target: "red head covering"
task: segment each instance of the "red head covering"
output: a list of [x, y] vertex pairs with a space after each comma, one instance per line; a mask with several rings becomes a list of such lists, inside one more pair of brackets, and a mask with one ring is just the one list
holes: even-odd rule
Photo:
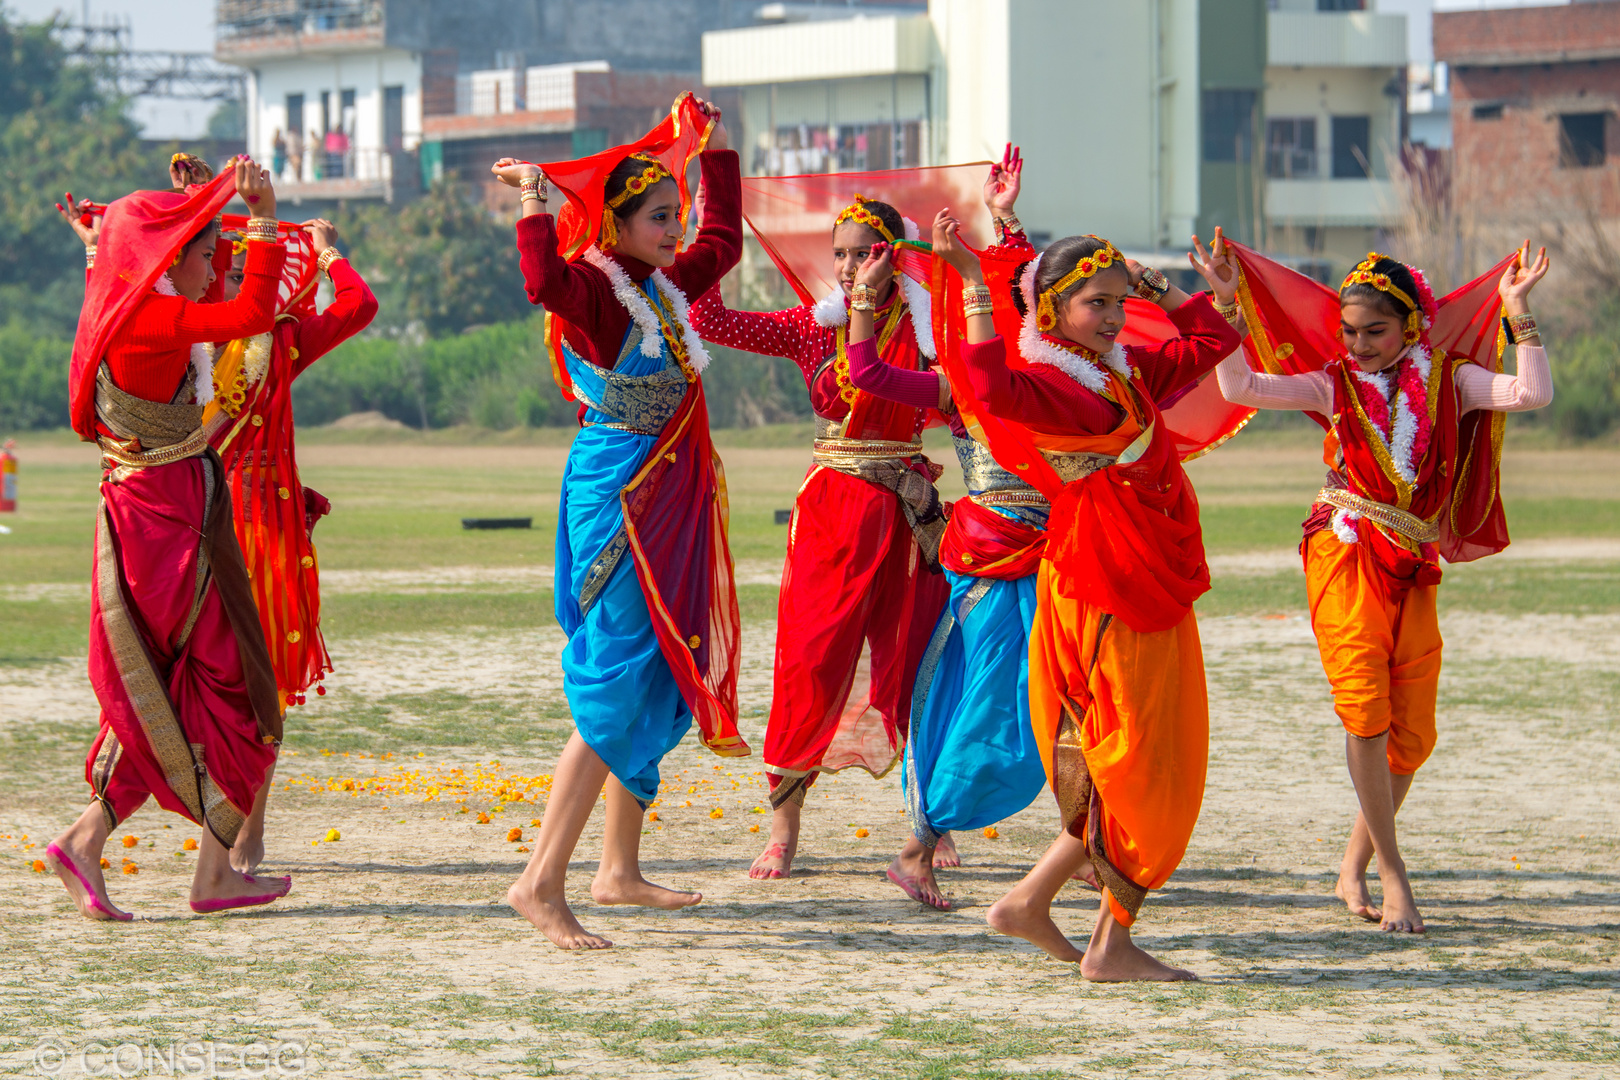
[[184, 194], [141, 190], [108, 205], [98, 245], [98, 257], [88, 282], [70, 365], [70, 416], [73, 429], [86, 441], [95, 441], [95, 375], [108, 343], [151, 291], [159, 276], [170, 267], [181, 248], [213, 219], [235, 193], [234, 174], [227, 172], [205, 185], [189, 189]]
[[[278, 225], [278, 241], [284, 245], [287, 253], [278, 290], [276, 316], [290, 315], [301, 320], [314, 315], [318, 260], [310, 233], [300, 224], [281, 221]], [[222, 299], [222, 283], [232, 264], [234, 249], [233, 244], [219, 244], [216, 249], [214, 264], [217, 276], [216, 285], [206, 298], [210, 303]], [[243, 215], [227, 214], [222, 217], [222, 229], [227, 232], [245, 232], [249, 218]]]
[[642, 138], [580, 159], [540, 165], [551, 185], [564, 194], [568, 204], [556, 215], [561, 254], [572, 262], [598, 239], [605, 201], [604, 187], [608, 175], [627, 157], [635, 152], [657, 158], [675, 179], [681, 196], [683, 221], [691, 202], [687, 174], [689, 164], [706, 146], [714, 120], [702, 112], [689, 91], [676, 98], [669, 115]]

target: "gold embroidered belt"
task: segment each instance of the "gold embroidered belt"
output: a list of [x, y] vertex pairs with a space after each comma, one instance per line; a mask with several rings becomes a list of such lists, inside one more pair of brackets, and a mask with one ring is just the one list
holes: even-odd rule
[[1069, 483], [1114, 464], [1119, 460], [1116, 456], [1096, 453], [1065, 453], [1043, 450], [1039, 451], [1064, 483]]
[[1347, 489], [1328, 486], [1319, 491], [1316, 501], [1357, 514], [1418, 544], [1435, 543], [1439, 538], [1438, 520], [1427, 521], [1408, 511], [1361, 496]]
[[1028, 507], [1049, 508], [1049, 502], [1040, 492], [1032, 488], [1019, 488], [972, 493], [968, 496], [973, 502], [986, 507]]
[[817, 438], [813, 444], [813, 458], [817, 463], [835, 467], [841, 464], [852, 465], [862, 462], [878, 460], [908, 460], [923, 453], [922, 442], [907, 442], [876, 440], [863, 440], [836, 438]]
[[116, 469], [134, 469], [160, 466], [202, 455], [207, 451], [209, 444], [210, 428], [200, 428], [184, 440], [178, 443], [149, 450], [133, 450], [130, 446], [139, 446], [139, 440], [122, 443], [109, 437], [100, 437], [97, 441], [102, 453], [102, 469], [107, 472]]

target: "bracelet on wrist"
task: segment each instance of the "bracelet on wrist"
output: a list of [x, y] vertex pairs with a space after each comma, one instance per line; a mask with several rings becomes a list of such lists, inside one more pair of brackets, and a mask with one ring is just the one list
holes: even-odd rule
[[96, 259], [97, 245], [88, 245], [85, 250], [86, 268], [93, 268]]
[[873, 287], [862, 283], [857, 283], [852, 286], [851, 293], [851, 309], [862, 311], [876, 311], [877, 290]]
[[243, 232], [243, 240], [248, 241], [256, 241], [268, 243], [275, 243], [279, 241], [279, 222], [276, 218], [252, 217]]
[[969, 318], [979, 315], [993, 314], [992, 294], [988, 286], [981, 284], [964, 286], [962, 296], [964, 316]]
[[329, 274], [331, 265], [344, 257], [340, 251], [334, 247], [329, 247], [322, 252], [317, 261], [318, 270]]
[[1224, 304], [1214, 300], [1212, 295], [1211, 302], [1216, 312], [1224, 319], [1230, 323], [1235, 322], [1241, 312], [1241, 304], [1236, 300]]
[[1143, 275], [1136, 287], [1135, 293], [1138, 297], [1153, 303], [1158, 303], [1167, 294], [1169, 287], [1169, 282], [1166, 276], [1159, 270], [1152, 268], [1145, 268]]
[[993, 223], [999, 237], [1003, 242], [1009, 234], [1024, 232], [1021, 221], [1012, 213], [1004, 217], [998, 216], [993, 216]]
[[520, 202], [538, 201], [543, 203], [547, 201], [549, 193], [547, 180], [543, 175], [536, 177], [525, 177], [520, 180]]
[[1504, 324], [1508, 338], [1514, 345], [1530, 338], [1539, 336], [1539, 329], [1534, 315], [1528, 312], [1504, 317]]

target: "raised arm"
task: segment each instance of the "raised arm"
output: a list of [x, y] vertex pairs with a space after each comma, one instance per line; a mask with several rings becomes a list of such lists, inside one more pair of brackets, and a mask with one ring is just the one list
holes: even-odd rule
[[272, 330], [281, 272], [287, 256], [282, 243], [249, 239], [247, 245], [242, 288], [234, 300], [216, 303], [195, 303], [183, 298], [152, 294], [142, 305], [141, 336], [171, 344], [187, 344], [224, 341], [263, 333]]
[[331, 247], [336, 232], [329, 222], [318, 219], [305, 225], [314, 226], [315, 247], [327, 264], [326, 270], [334, 288], [334, 300], [323, 312], [299, 322], [294, 331], [298, 355], [293, 367], [293, 376], [301, 374], [309, 365], [370, 324], [377, 314], [378, 304], [370, 289], [352, 265]]
[[695, 241], [687, 250], [678, 255], [668, 274], [689, 298], [708, 292], [740, 259], [742, 240], [740, 162], [736, 152], [728, 149], [710, 149], [699, 155], [705, 206]]
[[1130, 349], [1149, 391], [1156, 401], [1163, 402], [1178, 390], [1198, 380], [1239, 347], [1241, 340], [1236, 330], [1215, 311], [1208, 294], [1198, 293], [1167, 313], [1179, 335], [1153, 346]]
[[[530, 302], [582, 328], [594, 325], [597, 313], [609, 309], [617, 303], [607, 276], [595, 267], [583, 262], [569, 262], [559, 254], [555, 219], [549, 212], [528, 213], [516, 223], [517, 244], [520, 254], [520, 266]], [[530, 200], [526, 208], [537, 204]]]
[[937, 408], [942, 412], [949, 412], [951, 400], [948, 380], [939, 372], [904, 370], [883, 362], [879, 356], [874, 335], [875, 299], [883, 283], [893, 278], [892, 250], [886, 243], [878, 243], [869, 253], [856, 276], [857, 298], [851, 305], [849, 339], [847, 354], [851, 381], [857, 388], [884, 399], [920, 408]]
[[1250, 369], [1243, 353], [1239, 351], [1229, 356], [1218, 365], [1216, 372], [1222, 396], [1230, 403], [1259, 409], [1300, 410], [1328, 416], [1332, 413], [1333, 391], [1332, 377], [1326, 372], [1320, 371], [1288, 375], [1274, 375], [1254, 372]]
[[1534, 286], [1550, 270], [1550, 261], [1544, 247], [1532, 261], [1527, 239], [1516, 258], [1506, 270], [1499, 285], [1504, 313], [1513, 325], [1517, 368], [1516, 376], [1494, 374], [1474, 364], [1461, 364], [1454, 370], [1461, 412], [1480, 409], [1504, 412], [1528, 411], [1544, 407], [1553, 400], [1553, 387], [1547, 355], [1529, 308], [1528, 297]]

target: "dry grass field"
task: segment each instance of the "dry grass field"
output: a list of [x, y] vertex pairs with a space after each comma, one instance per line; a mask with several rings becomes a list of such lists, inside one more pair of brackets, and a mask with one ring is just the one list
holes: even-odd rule
[[[1095, 986], [1025, 944], [989, 932], [983, 913], [1050, 840], [1057, 816], [1047, 796], [987, 836], [961, 836], [964, 867], [940, 875], [957, 908], [941, 914], [906, 900], [881, 874], [906, 832], [896, 779], [843, 773], [816, 786], [795, 876], [779, 883], [749, 881], [768, 806], [758, 758], [716, 759], [690, 740], [666, 761], [664, 791], [643, 847], [650, 878], [705, 893], [702, 905], [679, 914], [593, 907], [586, 892], [600, 839], [599, 814], [581, 845], [571, 884], [583, 922], [616, 941], [609, 953], [558, 953], [502, 902], [543, 814], [548, 771], [570, 727], [556, 660], [563, 641], [549, 613], [556, 494], [565, 448], [560, 436], [452, 441], [311, 432], [302, 455], [305, 478], [337, 507], [318, 529], [329, 641], [337, 667], [324, 695], [292, 713], [272, 801], [266, 870], [295, 876], [292, 896], [271, 907], [220, 917], [194, 917], [184, 903], [195, 827], [148, 806], [120, 829], [141, 872], [115, 877], [114, 897], [141, 917], [127, 926], [79, 920], [54, 877], [29, 866], [85, 802], [82, 761], [97, 716], [83, 661], [95, 455], [57, 435], [20, 439], [22, 508], [0, 540], [0, 1072], [34, 1075], [777, 1077], [1602, 1077], [1620, 1074], [1620, 452], [1510, 446], [1504, 489], [1516, 545], [1496, 560], [1448, 569], [1440, 605], [1447, 642], [1438, 752], [1419, 776], [1400, 824], [1428, 934], [1394, 938], [1347, 916], [1331, 890], [1355, 801], [1304, 605], [1296, 529], [1321, 476], [1318, 447], [1299, 434], [1245, 434], [1190, 468], [1201, 497], [1216, 587], [1200, 605], [1212, 710], [1211, 764], [1202, 817], [1181, 870], [1144, 908], [1139, 940], [1203, 981], [1177, 986]], [[757, 752], [769, 703], [775, 588], [785, 537], [771, 513], [789, 505], [808, 458], [802, 431], [722, 433], [745, 615], [744, 730]], [[1059, 921], [1083, 939], [1096, 896], [1076, 886], [1059, 898]], [[531, 532], [462, 532], [460, 517], [534, 515]], [[212, 1072], [166, 1072], [168, 1052], [210, 1043]]]

